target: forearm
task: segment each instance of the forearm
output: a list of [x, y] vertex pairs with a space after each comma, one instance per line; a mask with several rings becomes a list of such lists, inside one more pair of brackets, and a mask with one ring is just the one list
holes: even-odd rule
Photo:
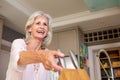
[[24, 65], [34, 63], [40, 63], [41, 61], [40, 57], [41, 59], [40, 54], [38, 51], [23, 51], [19, 53], [21, 54], [18, 56], [20, 56], [18, 61], [18, 65]]

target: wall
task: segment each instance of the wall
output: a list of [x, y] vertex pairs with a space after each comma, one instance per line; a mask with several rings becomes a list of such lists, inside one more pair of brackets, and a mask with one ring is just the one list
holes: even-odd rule
[[52, 49], [54, 50], [59, 49], [67, 56], [69, 55], [70, 50], [74, 51], [77, 55], [79, 52], [79, 34], [77, 30], [79, 29], [77, 28], [70, 28], [68, 29], [67, 29], [59, 31], [53, 33], [53, 38], [51, 43], [49, 47], [47, 48]]
[[[5, 80], [6, 72], [8, 66], [8, 62], [9, 62], [9, 52], [8, 51], [2, 50], [3, 49], [3, 46], [4, 46], [4, 49], [6, 49], [5, 44], [7, 43], [4, 40], [2, 40], [2, 33], [3, 33], [3, 20], [2, 17], [0, 16], [0, 80]], [[4, 42], [6, 43], [4, 44]], [[8, 44], [7, 47], [8, 47]], [[3, 44], [4, 44], [4, 45]]]
[[5, 80], [6, 72], [8, 66], [9, 58], [9, 52], [2, 50], [0, 50], [0, 80]]

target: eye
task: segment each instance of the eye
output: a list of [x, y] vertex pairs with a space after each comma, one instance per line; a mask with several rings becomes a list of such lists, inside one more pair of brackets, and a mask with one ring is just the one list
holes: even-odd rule
[[38, 24], [40, 24], [40, 22], [35, 23]]
[[43, 23], [43, 25], [48, 26], [48, 24], [47, 23]]

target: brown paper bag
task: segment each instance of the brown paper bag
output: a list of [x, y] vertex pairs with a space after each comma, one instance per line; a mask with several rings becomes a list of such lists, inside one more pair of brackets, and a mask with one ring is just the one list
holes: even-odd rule
[[59, 77], [59, 80], [90, 80], [90, 79], [87, 72], [83, 69], [64, 69], [61, 73]]

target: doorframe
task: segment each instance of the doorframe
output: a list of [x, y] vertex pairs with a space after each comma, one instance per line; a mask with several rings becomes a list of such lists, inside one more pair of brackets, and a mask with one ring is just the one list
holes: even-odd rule
[[[104, 48], [113, 48], [113, 47], [120, 47], [120, 42], [116, 42], [117, 43], [101, 44], [101, 45], [93, 45], [93, 46], [88, 46], [88, 59], [89, 59], [89, 67], [90, 69], [89, 69], [89, 73], [90, 73], [90, 80], [101, 80], [100, 73], [99, 71], [95, 71], [94, 67], [95, 65], [98, 66], [98, 64], [94, 64], [94, 60], [97, 60], [95, 59], [95, 54], [97, 53], [95, 51], [99, 49], [104, 49]], [[96, 74], [99, 76], [97, 77], [98, 79], [96, 79]], [[96, 72], [99, 72], [99, 73], [96, 73]], [[100, 69], [97, 69], [100, 70]], [[99, 75], [98, 74], [99, 74]]]

